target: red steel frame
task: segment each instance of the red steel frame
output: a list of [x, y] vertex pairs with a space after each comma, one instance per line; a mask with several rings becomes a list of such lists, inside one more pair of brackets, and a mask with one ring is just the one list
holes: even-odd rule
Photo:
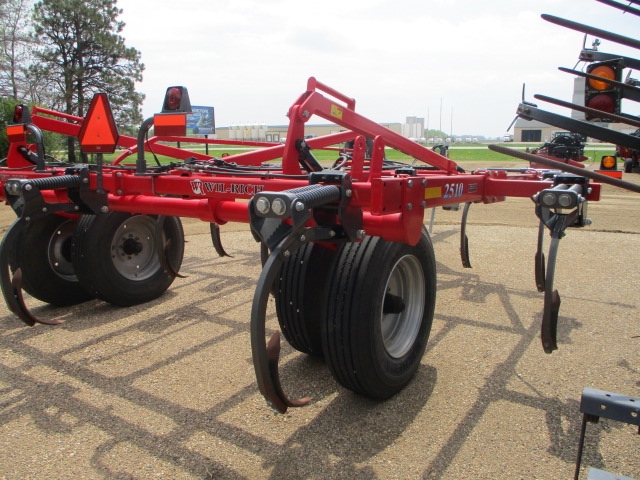
[[[224, 160], [248, 167], [257, 166], [253, 174], [212, 173], [179, 167], [161, 174], [150, 172], [141, 174], [134, 169], [125, 167], [127, 157], [137, 153], [136, 138], [120, 135], [117, 145], [125, 150], [113, 163], [104, 165], [101, 177], [102, 189], [108, 193], [109, 210], [145, 214], [157, 214], [197, 218], [211, 223], [249, 222], [247, 199], [262, 191], [279, 191], [307, 185], [308, 181], [300, 167], [295, 140], [303, 138], [305, 123], [314, 115], [344, 127], [344, 132], [305, 140], [311, 149], [327, 148], [349, 140], [355, 140], [352, 157], [349, 163], [353, 183], [351, 204], [363, 210], [363, 228], [368, 235], [380, 236], [387, 240], [415, 244], [419, 239], [424, 217], [424, 209], [468, 202], [495, 203], [509, 197], [529, 197], [552, 185], [552, 180], [544, 180], [540, 171], [530, 170], [516, 173], [498, 169], [487, 169], [470, 173], [463, 173], [454, 162], [356, 113], [355, 100], [312, 78], [308, 82], [306, 91], [294, 102], [288, 113], [290, 123], [285, 144], [198, 139], [187, 137], [152, 137], [145, 144], [145, 150], [183, 160], [191, 158], [206, 162], [213, 156], [169, 146], [158, 142], [189, 142], [256, 147], [261, 147], [253, 151], [229, 156]], [[8, 179], [49, 177], [64, 174], [66, 168], [53, 166], [40, 173], [19, 154], [18, 147], [26, 144], [26, 135], [23, 141], [11, 143], [6, 167], [0, 169], [0, 198], [5, 199], [4, 185]], [[84, 119], [34, 106], [31, 113], [33, 124], [41, 129], [77, 137]], [[389, 168], [383, 164], [385, 147], [396, 149], [433, 168], [428, 170], [416, 170], [415, 175], [395, 174], [395, 167]], [[70, 202], [64, 190], [42, 191], [45, 201], [49, 203]], [[257, 167], [281, 158], [283, 163], [280, 171], [260, 171]], [[600, 185], [593, 182], [587, 200], [599, 200]], [[375, 139], [370, 159], [365, 158], [366, 142], [365, 137]], [[90, 188], [98, 190], [98, 175], [95, 171], [90, 174]]]

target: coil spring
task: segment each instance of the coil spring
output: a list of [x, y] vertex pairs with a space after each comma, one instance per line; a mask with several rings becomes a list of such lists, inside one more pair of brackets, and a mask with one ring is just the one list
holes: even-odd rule
[[23, 183], [23, 188], [30, 185], [40, 190], [47, 190], [78, 187], [82, 184], [82, 178], [75, 175], [63, 175], [53, 177], [41, 178], [29, 180]]
[[302, 202], [308, 208], [312, 208], [338, 201], [340, 199], [341, 193], [340, 188], [335, 185], [327, 185], [316, 188], [307, 190], [299, 193], [297, 200]]

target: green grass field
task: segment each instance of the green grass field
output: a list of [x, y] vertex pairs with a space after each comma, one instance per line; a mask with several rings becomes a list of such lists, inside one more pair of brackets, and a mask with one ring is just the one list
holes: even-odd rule
[[[491, 151], [485, 144], [468, 148], [450, 148], [449, 153], [449, 158], [456, 162], [482, 162], [493, 163], [503, 161], [513, 161], [514, 158]], [[314, 150], [312, 154], [324, 165], [331, 165], [338, 157], [338, 152], [331, 150]], [[599, 160], [602, 155], [615, 153], [613, 148], [602, 150], [608, 146], [592, 146], [585, 147], [585, 155], [591, 158], [591, 161]], [[239, 150], [228, 148], [219, 148], [209, 148], [209, 155], [219, 158], [225, 153], [232, 154], [227, 161], [233, 161], [233, 154], [243, 153], [251, 150]], [[386, 157], [390, 160], [407, 161], [411, 162], [412, 158], [396, 150], [386, 149]], [[507, 143], [502, 145], [511, 148], [523, 150], [528, 147], [532, 148], [532, 144], [519, 144]], [[205, 153], [201, 145], [181, 145], [185, 149], [195, 148], [198, 152]], [[161, 164], [166, 164], [176, 160], [170, 157], [157, 156]], [[117, 152], [112, 155], [105, 155], [105, 162], [112, 162], [121, 152]], [[152, 154], [146, 153], [147, 164], [155, 164]], [[126, 159], [125, 163], [135, 163], [136, 156], [132, 155]]]

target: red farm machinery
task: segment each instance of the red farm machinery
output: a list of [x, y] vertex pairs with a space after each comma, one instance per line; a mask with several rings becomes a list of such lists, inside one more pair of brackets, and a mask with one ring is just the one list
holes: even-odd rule
[[[436, 267], [432, 242], [423, 224], [426, 209], [464, 203], [460, 249], [463, 265], [471, 267], [465, 226], [470, 204], [502, 202], [508, 197], [531, 197], [540, 223], [534, 278], [545, 299], [541, 335], [544, 351], [554, 351], [560, 298], [552, 284], [558, 243], [567, 228], [587, 226], [586, 203], [600, 198], [600, 183], [591, 182], [592, 172], [566, 173], [567, 164], [541, 159], [550, 169], [485, 169], [467, 172], [452, 161], [356, 113], [355, 100], [310, 77], [306, 90], [288, 110], [289, 125], [285, 144], [241, 142], [186, 137], [185, 117], [191, 106], [184, 87], [169, 87], [161, 113], [144, 121], [136, 138], [119, 134], [106, 94], [96, 94], [84, 119], [37, 107], [17, 106], [13, 124], [8, 127], [10, 150], [5, 165], [0, 168], [0, 191], [18, 217], [6, 233], [0, 249], [0, 280], [7, 307], [28, 325], [59, 323], [36, 315], [27, 307], [22, 291], [48, 304], [69, 305], [97, 298], [116, 305], [129, 306], [158, 298], [179, 275], [184, 249], [184, 236], [180, 217], [191, 217], [210, 223], [213, 245], [220, 256], [226, 255], [218, 226], [230, 222], [247, 223], [260, 246], [263, 269], [256, 285], [250, 321], [251, 345], [258, 387], [271, 407], [280, 412], [307, 403], [308, 399], [292, 400], [284, 393], [278, 374], [280, 339], [278, 332], [266, 343], [265, 318], [269, 296], [274, 296], [281, 331], [294, 350], [323, 357], [336, 380], [346, 388], [371, 398], [386, 399], [409, 383], [424, 353], [431, 328], [436, 298]], [[95, 155], [95, 163], [71, 164], [50, 159], [44, 150], [43, 130], [78, 138], [83, 153]], [[221, 158], [170, 146], [177, 142], [221, 144], [257, 148]], [[335, 134], [305, 139], [305, 125], [314, 115], [338, 125], [344, 130]], [[335, 151], [335, 163], [324, 167], [313, 155], [319, 148]], [[389, 148], [408, 155], [410, 163], [386, 160]], [[174, 158], [171, 163], [147, 162], [150, 152]], [[542, 248], [545, 229], [550, 231], [551, 245], [546, 263]], [[103, 155], [119, 152], [115, 160], [106, 162]], [[621, 182], [596, 175], [598, 181]]]

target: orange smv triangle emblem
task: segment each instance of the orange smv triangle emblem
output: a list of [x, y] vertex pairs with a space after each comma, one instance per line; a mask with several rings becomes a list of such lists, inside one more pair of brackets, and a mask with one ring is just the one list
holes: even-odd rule
[[108, 98], [105, 93], [99, 93], [94, 95], [87, 114], [83, 122], [78, 136], [81, 148], [84, 153], [113, 153], [118, 142], [119, 136]]

